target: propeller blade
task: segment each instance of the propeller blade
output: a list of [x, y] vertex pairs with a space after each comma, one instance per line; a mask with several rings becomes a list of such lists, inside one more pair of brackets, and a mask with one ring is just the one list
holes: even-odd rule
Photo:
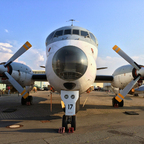
[[130, 82], [121, 92], [122, 93], [120, 93], [114, 98], [119, 102], [121, 102], [125, 97], [128, 93], [133, 87], [140, 78], [140, 75], [138, 75], [135, 79]]
[[142, 68], [134, 61], [125, 53], [116, 45], [113, 47], [114, 52], [115, 51], [116, 52], [122, 57], [135, 68], [138, 70]]
[[5, 72], [5, 74], [8, 78], [8, 80], [15, 88], [23, 97], [25, 99], [30, 95], [26, 92], [25, 88], [24, 90], [23, 88], [11, 75], [7, 72]]
[[4, 64], [5, 67], [15, 60], [16, 59], [25, 52], [31, 47], [33, 46], [27, 41], [14, 55]]

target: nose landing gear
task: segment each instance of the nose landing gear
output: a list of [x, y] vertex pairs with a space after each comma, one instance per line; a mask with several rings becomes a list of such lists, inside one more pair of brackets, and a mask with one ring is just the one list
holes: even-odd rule
[[62, 127], [65, 127], [65, 131], [68, 131], [68, 124], [70, 124], [72, 128], [73, 127], [75, 132], [76, 128], [76, 116], [67, 116], [63, 115], [62, 123]]
[[62, 105], [65, 105], [63, 108], [65, 109], [65, 115], [63, 115], [62, 122], [62, 127], [66, 128], [65, 129], [66, 132], [68, 130], [68, 126], [70, 123], [71, 127], [69, 130], [70, 132], [72, 127], [73, 130], [76, 130], [76, 113], [79, 109], [80, 100], [79, 102], [78, 98], [79, 100], [79, 91], [63, 91], [62, 89], [61, 94], [61, 98], [64, 103], [64, 104], [62, 102]]

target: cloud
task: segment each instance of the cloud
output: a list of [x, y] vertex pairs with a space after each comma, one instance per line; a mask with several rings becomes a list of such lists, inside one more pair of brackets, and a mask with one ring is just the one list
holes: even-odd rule
[[[105, 57], [98, 57], [96, 61], [97, 65], [97, 67], [108, 67], [108, 69], [102, 70], [97, 71], [97, 74], [107, 75], [111, 75], [117, 68], [123, 65], [128, 65], [129, 63], [127, 61], [120, 57], [113, 57], [107, 56]], [[132, 56], [131, 58], [137, 63], [141, 65], [144, 65], [144, 55], [140, 55], [138, 56]]]
[[97, 71], [97, 74], [107, 75], [111, 75], [116, 69], [117, 68], [120, 66], [128, 64], [121, 58], [119, 57], [112, 57], [108, 56], [106, 57], [98, 57], [96, 63], [97, 63], [97, 67], [109, 67], [107, 69], [103, 70], [101, 70]]
[[0, 43], [0, 47], [1, 46], [9, 48], [14, 47], [8, 43]]
[[9, 32], [6, 28], [5, 31], [6, 33], [10, 33]]
[[42, 65], [45, 65], [45, 51], [43, 51], [39, 49], [31, 49], [29, 50], [24, 54], [20, 57], [19, 56], [19, 60], [17, 61], [21, 61], [32, 69], [35, 70], [43, 70], [39, 67]]
[[[29, 50], [16, 59], [15, 62], [23, 63], [24, 64], [30, 67], [31, 68], [36, 70], [41, 69], [40, 66], [41, 65], [45, 65], [45, 51], [43, 51], [40, 49], [31, 49]], [[21, 45], [16, 41], [10, 41], [6, 43], [0, 43], [0, 63], [3, 62], [4, 62], [8, 61], [19, 48]]]
[[0, 63], [3, 62], [7, 62], [8, 60], [13, 54], [9, 53], [6, 53], [0, 52]]
[[12, 53], [12, 50], [10, 48], [14, 47], [8, 43], [0, 43], [0, 52], [8, 53]]

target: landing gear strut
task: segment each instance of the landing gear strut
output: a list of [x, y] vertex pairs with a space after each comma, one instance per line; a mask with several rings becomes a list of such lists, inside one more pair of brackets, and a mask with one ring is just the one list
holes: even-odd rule
[[69, 130], [68, 129], [68, 124], [71, 124], [71, 127], [73, 127], [75, 132], [76, 128], [76, 116], [67, 116], [63, 115], [62, 123], [62, 127], [65, 127], [65, 131]]
[[33, 97], [32, 96], [28, 96], [25, 100], [22, 96], [21, 100], [21, 104], [24, 105], [32, 105]]
[[115, 96], [112, 100], [112, 103], [113, 107], [123, 107], [124, 103], [123, 99], [121, 102], [118, 102], [115, 98]]

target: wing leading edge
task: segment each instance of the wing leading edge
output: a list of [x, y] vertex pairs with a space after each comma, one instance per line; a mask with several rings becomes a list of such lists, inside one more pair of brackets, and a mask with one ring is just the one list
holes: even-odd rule
[[47, 79], [46, 74], [33, 74], [32, 79], [35, 81], [47, 81]]
[[[95, 82], [98, 83], [111, 83], [113, 80], [113, 76], [111, 75], [97, 75], [95, 79]], [[46, 74], [33, 74], [32, 79], [35, 81], [47, 81], [47, 79]]]
[[113, 80], [113, 76], [111, 75], [96, 75], [95, 82], [98, 83], [111, 83]]

